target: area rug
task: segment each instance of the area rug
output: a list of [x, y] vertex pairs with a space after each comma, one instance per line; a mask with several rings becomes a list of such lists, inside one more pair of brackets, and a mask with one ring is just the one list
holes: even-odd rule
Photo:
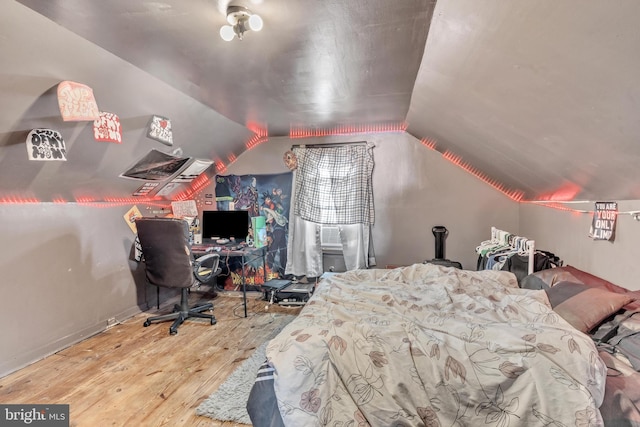
[[219, 388], [197, 407], [196, 412], [197, 415], [205, 416], [222, 421], [232, 421], [244, 424], [252, 424], [246, 408], [246, 404], [252, 387], [255, 381], [258, 369], [262, 365], [266, 359], [266, 348], [269, 341], [274, 337], [292, 320], [297, 316], [291, 315], [285, 315], [288, 319], [284, 320], [283, 324], [274, 330], [265, 337], [265, 341], [255, 350], [253, 354], [240, 365], [225, 381]]

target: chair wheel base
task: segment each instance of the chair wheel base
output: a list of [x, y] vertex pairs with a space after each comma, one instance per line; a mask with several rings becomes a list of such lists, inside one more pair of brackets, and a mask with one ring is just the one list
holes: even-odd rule
[[182, 287], [181, 303], [174, 306], [174, 311], [170, 313], [147, 318], [143, 325], [146, 327], [152, 324], [167, 321], [173, 321], [173, 324], [170, 326], [169, 331], [170, 335], [176, 335], [178, 332], [178, 327], [183, 324], [185, 320], [192, 318], [209, 319], [211, 325], [215, 325], [217, 322], [213, 314], [204, 314], [203, 311], [213, 311], [213, 304], [209, 303], [199, 304], [190, 308], [187, 303], [188, 301], [188, 290]]

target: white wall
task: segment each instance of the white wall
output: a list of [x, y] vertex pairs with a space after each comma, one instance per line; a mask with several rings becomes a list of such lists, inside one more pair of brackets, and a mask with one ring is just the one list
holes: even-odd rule
[[[637, 245], [640, 241], [640, 223], [627, 214], [618, 215], [614, 242], [591, 239], [588, 235], [593, 214], [571, 212], [530, 204], [520, 204], [520, 234], [535, 240], [537, 247], [553, 252], [562, 258], [565, 263], [632, 290], [640, 290], [640, 249]], [[640, 201], [623, 201], [618, 203], [618, 212], [627, 212], [640, 209]], [[576, 210], [593, 211], [594, 203], [584, 204], [568, 204], [563, 206]]]
[[[124, 220], [125, 207], [96, 207], [49, 203], [5, 205], [0, 207], [0, 270], [2, 277], [0, 288], [0, 321], [3, 326], [0, 350], [0, 377], [105, 329], [109, 318], [121, 321], [147, 308], [147, 291], [155, 304], [155, 292], [143, 281], [142, 267], [130, 259], [134, 236]], [[135, 277], [141, 278], [136, 286]]]
[[[104, 329], [110, 319], [120, 320], [147, 308], [147, 295], [155, 305], [155, 288], [145, 284], [139, 265], [128, 259], [134, 236], [123, 217], [133, 203], [119, 206], [106, 203], [90, 206], [74, 203], [80, 197], [100, 200], [101, 196], [128, 198], [143, 182], [118, 178], [119, 174], [153, 148], [165, 151], [174, 149], [145, 137], [146, 124], [152, 114], [168, 115], [174, 121], [174, 140], [187, 156], [210, 158], [225, 157], [230, 149], [253, 134], [241, 124], [235, 124], [184, 94], [17, 3], [3, 1], [0, 16], [0, 54], [2, 58], [0, 73], [0, 264], [0, 322], [3, 326], [0, 350], [0, 377]], [[123, 144], [95, 142], [91, 122], [62, 122], [54, 90], [61, 80], [77, 81], [92, 86], [100, 109], [119, 114], [123, 130]], [[37, 162], [28, 160], [25, 142], [28, 130], [42, 127], [60, 130], [66, 142], [68, 160], [64, 162]], [[154, 214], [144, 204], [137, 204], [144, 215]], [[220, 139], [215, 144], [202, 144], [215, 134]], [[58, 197], [70, 203], [49, 203]]]
[[244, 153], [229, 167], [227, 174], [256, 174], [279, 173], [288, 171], [283, 162], [283, 155], [294, 144], [308, 144], [353, 141], [369, 141], [375, 143], [374, 154], [375, 165], [373, 175], [374, 197], [376, 220], [373, 231], [374, 247], [378, 268], [391, 264], [401, 265], [424, 261], [434, 257], [434, 237], [431, 230], [434, 225], [445, 225], [450, 232], [446, 244], [445, 258], [461, 262], [465, 268], [475, 269], [477, 259], [474, 249], [481, 241], [490, 238], [491, 225], [508, 230], [518, 230], [518, 204], [443, 158], [440, 154], [425, 147], [414, 137], [406, 133], [383, 133], [377, 134], [300, 139], [274, 138]]

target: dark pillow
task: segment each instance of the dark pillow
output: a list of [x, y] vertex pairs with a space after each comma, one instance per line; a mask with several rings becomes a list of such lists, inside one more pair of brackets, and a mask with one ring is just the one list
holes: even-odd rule
[[592, 287], [581, 283], [562, 281], [545, 290], [554, 311], [578, 330], [587, 333], [596, 327], [605, 319], [614, 314], [624, 306], [635, 299], [625, 294], [620, 294], [608, 291], [601, 288]]
[[531, 289], [547, 289], [562, 281], [566, 281], [578, 283], [585, 283], [585, 281], [579, 279], [571, 273], [573, 268], [569, 266], [564, 267], [559, 267], [542, 270], [533, 273], [525, 277], [520, 283], [520, 288]]

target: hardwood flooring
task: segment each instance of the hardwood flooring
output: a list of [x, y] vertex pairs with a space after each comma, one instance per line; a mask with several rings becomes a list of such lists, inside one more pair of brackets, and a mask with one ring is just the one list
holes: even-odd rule
[[[213, 326], [205, 319], [188, 319], [178, 330], [178, 335], [169, 335], [169, 321], [143, 327], [144, 318], [159, 313], [154, 310], [139, 314], [107, 330], [0, 379], [0, 402], [7, 404], [70, 404], [70, 425], [78, 427], [131, 426], [151, 427], [162, 426], [178, 427], [183, 426], [244, 426], [233, 422], [222, 422], [196, 415], [195, 410], [264, 340], [264, 336], [281, 324], [287, 314], [299, 314], [300, 308], [268, 306], [257, 292], [248, 296], [248, 317], [244, 318], [241, 294], [222, 292], [213, 299], [217, 324]], [[211, 299], [212, 295], [200, 290], [190, 293], [190, 303]], [[161, 306], [160, 313], [169, 312], [174, 302], [166, 302]]]

